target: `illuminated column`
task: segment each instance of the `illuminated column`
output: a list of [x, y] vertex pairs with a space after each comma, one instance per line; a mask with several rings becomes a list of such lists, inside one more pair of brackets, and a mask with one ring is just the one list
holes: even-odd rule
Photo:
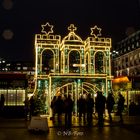
[[95, 64], [95, 61], [94, 56], [95, 58], [93, 48], [91, 48], [90, 51], [90, 73], [93, 74], [95, 73], [95, 66], [94, 68]]
[[84, 56], [85, 54], [83, 46], [81, 50], [81, 54], [80, 57], [81, 61], [80, 64], [81, 62], [80, 73], [84, 74], [85, 72], [86, 74], [86, 65], [84, 64], [86, 64], [84, 60], [85, 57]]
[[58, 73], [59, 73], [60, 66], [58, 65], [60, 65], [59, 62], [59, 50], [57, 48], [55, 58], [56, 61], [55, 66], [55, 72]]
[[91, 56], [91, 52], [89, 48], [88, 50], [89, 57], [88, 60], [88, 74], [91, 74], [91, 65], [92, 61]]
[[107, 78], [103, 80], [103, 92], [106, 97], [107, 97], [108, 93], [107, 86]]
[[50, 106], [49, 101], [49, 95], [50, 97], [49, 92], [49, 82], [50, 81], [46, 80], [44, 82], [44, 92], [45, 96], [44, 94], [45, 100], [45, 104], [46, 108], [45, 106], [46, 110], [45, 108], [47, 114], [49, 111]]
[[82, 92], [81, 88], [82, 86], [82, 84], [81, 79], [77, 79], [77, 93], [79, 96]]
[[36, 75], [41, 74], [41, 62], [40, 64], [41, 58], [40, 49], [37, 45], [36, 47]]
[[56, 89], [57, 87], [55, 82], [52, 82], [51, 86], [52, 84], [52, 90], [51, 88], [52, 91], [51, 96], [54, 96], [56, 93]]
[[68, 55], [68, 50], [69, 49], [65, 48], [65, 73], [68, 73], [69, 72], [69, 68]]
[[45, 82], [40, 79], [37, 80], [38, 86], [37, 87], [38, 91], [38, 95], [41, 96], [43, 93], [43, 82]]
[[76, 114], [74, 115], [78, 115], [77, 112], [77, 101], [79, 97], [77, 93], [77, 83], [75, 81], [72, 85], [73, 94], [74, 96], [74, 111]]
[[108, 50], [106, 53], [106, 71], [107, 75], [111, 75], [111, 70], [110, 57], [110, 52]]
[[52, 91], [52, 79], [53, 78], [49, 77], [49, 89], [48, 100], [48, 104], [49, 106], [48, 113], [51, 117], [52, 115], [51, 108], [50, 107], [51, 103]]
[[110, 80], [107, 81], [107, 86], [108, 90], [111, 90], [112, 86], [112, 81]]

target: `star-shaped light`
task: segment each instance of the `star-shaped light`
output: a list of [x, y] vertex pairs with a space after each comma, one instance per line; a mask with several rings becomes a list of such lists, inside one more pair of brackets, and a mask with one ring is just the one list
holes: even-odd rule
[[97, 25], [96, 25], [92, 28], [91, 29], [91, 35], [92, 35], [96, 38], [99, 36], [101, 36], [101, 31], [102, 29], [97, 27]]
[[48, 21], [45, 25], [41, 25], [42, 28], [41, 32], [46, 34], [49, 35], [51, 33], [53, 33], [53, 25], [50, 25]]
[[74, 24], [70, 24], [70, 26], [68, 28], [69, 31], [72, 32], [73, 32], [77, 30], [77, 27], [74, 26]]

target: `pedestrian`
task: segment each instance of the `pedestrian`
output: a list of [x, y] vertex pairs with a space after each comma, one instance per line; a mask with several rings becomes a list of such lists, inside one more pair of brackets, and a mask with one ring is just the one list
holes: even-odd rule
[[65, 110], [65, 125], [67, 126], [71, 126], [72, 122], [72, 114], [74, 102], [73, 101], [70, 94], [69, 94], [67, 98], [66, 98], [64, 102]]
[[117, 105], [117, 112], [120, 117], [120, 121], [119, 122], [123, 123], [123, 120], [122, 113], [124, 109], [124, 104], [125, 100], [122, 94], [119, 92], [118, 95], [119, 97]]
[[137, 106], [137, 110], [136, 108], [137, 112], [137, 115], [140, 116], [140, 100], [138, 100], [138, 102], [136, 106]]
[[88, 94], [87, 97], [87, 102], [86, 100], [87, 106], [87, 121], [88, 125], [92, 125], [92, 117], [94, 105], [94, 101], [92, 97], [91, 98], [91, 94]]
[[137, 112], [136, 109], [137, 111], [137, 107], [135, 103], [135, 102], [130, 100], [129, 109], [129, 116], [134, 116], [138, 113]]
[[54, 96], [51, 102], [52, 115], [52, 117], [50, 119], [54, 121], [55, 120], [56, 108], [56, 104], [57, 96]]
[[56, 111], [57, 115], [58, 123], [61, 123], [62, 119], [61, 121], [62, 115], [62, 114], [64, 111], [64, 102], [61, 95], [59, 95], [57, 99], [55, 104], [56, 106]]
[[112, 118], [111, 114], [115, 103], [114, 98], [112, 93], [109, 93], [106, 101], [107, 109], [109, 117], [110, 123], [112, 123]]
[[3, 113], [4, 109], [5, 99], [4, 94], [1, 94], [0, 103], [0, 112], [3, 116], [4, 111]]
[[29, 99], [30, 105], [30, 120], [32, 116], [36, 114], [34, 114], [35, 112], [35, 101], [34, 96], [31, 96], [30, 101]]
[[24, 106], [25, 116], [25, 120], [28, 120], [29, 115], [30, 116], [29, 112], [30, 114], [30, 104], [29, 97], [26, 97], [24, 102]]
[[1, 114], [3, 114], [4, 108], [5, 99], [4, 94], [1, 94], [0, 103], [0, 110]]
[[105, 107], [106, 99], [103, 95], [103, 94], [100, 90], [99, 92], [98, 90], [97, 95], [95, 102], [95, 105], [96, 111], [98, 114], [98, 124], [99, 126], [103, 126], [104, 118], [103, 120], [103, 115], [105, 111]]
[[79, 115], [79, 121], [80, 123], [83, 117], [83, 119], [84, 123], [86, 120], [86, 100], [82, 94], [77, 102], [77, 106]]

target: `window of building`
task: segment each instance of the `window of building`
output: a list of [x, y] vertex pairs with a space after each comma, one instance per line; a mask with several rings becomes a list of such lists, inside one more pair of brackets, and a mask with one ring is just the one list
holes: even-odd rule
[[27, 67], [23, 67], [23, 70], [27, 70]]
[[136, 40], [140, 39], [139, 38], [138, 34], [137, 36], [136, 34]]
[[126, 52], [126, 48], [125, 47], [124, 52]]
[[133, 66], [133, 56], [130, 56], [130, 66]]
[[139, 42], [136, 43], [137, 49], [139, 46]]
[[134, 49], [134, 44], [132, 44], [132, 49]]
[[132, 40], [133, 43], [135, 41], [133, 37]]
[[133, 56], [130, 56], [130, 61], [134, 60], [133, 59]]
[[126, 57], [125, 60], [125, 62], [128, 62], [128, 57]]
[[21, 67], [17, 67], [17, 70], [21, 70]]
[[137, 54], [135, 54], [134, 58], [136, 61], [137, 57]]
[[15, 105], [16, 101], [16, 90], [8, 90], [7, 97], [9, 97], [5, 99], [7, 100], [7, 105], [11, 106]]
[[17, 95], [16, 100], [17, 98], [16, 103], [18, 105], [23, 105], [23, 103], [25, 99], [25, 90], [17, 90]]
[[20, 89], [22, 90], [19, 89], [17, 90], [13, 89], [9, 89], [5, 90], [6, 89], [0, 89], [0, 95], [3, 94], [4, 94], [5, 100], [5, 105], [8, 106], [23, 106], [24, 105], [25, 95], [25, 90]]
[[138, 56], [140, 59], [140, 53], [139, 51], [139, 56]]

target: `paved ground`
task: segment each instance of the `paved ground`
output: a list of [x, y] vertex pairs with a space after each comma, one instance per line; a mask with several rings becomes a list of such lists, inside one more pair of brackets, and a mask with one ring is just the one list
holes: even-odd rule
[[0, 118], [0, 140], [68, 140], [95, 140], [119, 140], [123, 139], [132, 140], [136, 140], [140, 139], [140, 117], [130, 117], [126, 116], [124, 119], [124, 124], [122, 125], [121, 126], [118, 122], [119, 117], [113, 117], [114, 121], [113, 125], [110, 125], [107, 119], [105, 120], [104, 127], [99, 127], [96, 125], [98, 120], [94, 119], [92, 127], [88, 127], [81, 123], [80, 126], [78, 121], [79, 120], [75, 118], [72, 120], [76, 122], [75, 123], [71, 129], [66, 128], [62, 125], [61, 127], [56, 125], [54, 127], [52, 121], [48, 119], [49, 129], [49, 133], [42, 133], [38, 132], [34, 133], [29, 132], [27, 128], [30, 122], [23, 119], [8, 119]]

